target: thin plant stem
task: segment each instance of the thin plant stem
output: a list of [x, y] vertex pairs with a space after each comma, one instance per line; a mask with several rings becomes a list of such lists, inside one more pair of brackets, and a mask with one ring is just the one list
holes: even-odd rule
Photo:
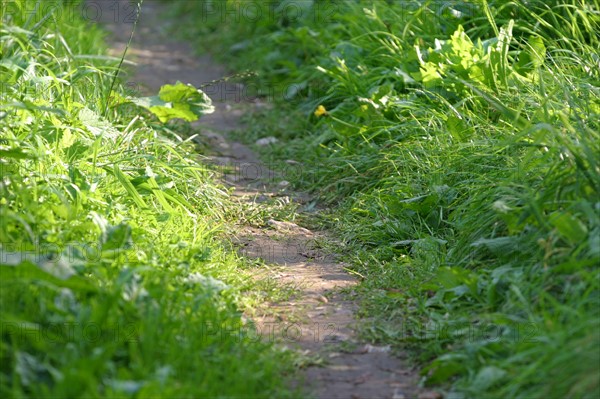
[[141, 8], [143, 4], [144, 0], [140, 0], [137, 4], [136, 16], [130, 36], [125, 49], [123, 53], [116, 71], [111, 82], [111, 83], [106, 100], [104, 109], [103, 116], [106, 116], [108, 109], [109, 103], [115, 84], [117, 80], [126, 56], [128, 50], [132, 42], [133, 37], [141, 14]]

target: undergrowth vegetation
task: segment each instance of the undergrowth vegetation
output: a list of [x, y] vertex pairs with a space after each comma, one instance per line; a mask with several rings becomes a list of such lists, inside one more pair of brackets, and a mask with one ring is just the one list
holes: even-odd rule
[[41, 1], [21, 0], [2, 3], [0, 33], [0, 256], [0, 397], [193, 397], [286, 396], [282, 376], [288, 371], [289, 355], [259, 341], [242, 319], [239, 304], [249, 304], [243, 292], [254, 289], [249, 270], [240, 270], [240, 259], [219, 242], [225, 214], [234, 214], [225, 191], [214, 182], [210, 169], [201, 163], [193, 144], [178, 133], [178, 124], [161, 123], [173, 118], [192, 119], [210, 110], [210, 101], [202, 92], [183, 84], [165, 86], [155, 98], [133, 98], [119, 82], [110, 91], [119, 60], [105, 56], [102, 31], [80, 17], [77, 1], [54, 1], [52, 7]]
[[276, 160], [297, 159], [305, 166], [294, 182], [298, 187], [311, 189], [324, 201], [338, 206], [330, 225], [348, 244], [353, 271], [362, 277], [364, 314], [375, 318], [362, 332], [371, 339], [416, 348], [426, 384], [444, 384], [454, 397], [597, 397], [600, 393], [600, 305], [599, 301], [600, 213], [600, 38], [600, 7], [597, 1], [567, 0], [510, 2], [504, 1], [332, 1], [306, 0], [260, 3], [229, 0], [174, 5], [177, 13], [190, 15], [189, 38], [201, 37], [201, 43], [239, 70], [247, 68], [249, 59], [259, 78], [248, 83], [258, 94], [275, 100], [276, 109], [254, 115], [255, 128], [243, 134], [251, 139], [273, 134], [284, 144], [271, 146], [267, 153]]

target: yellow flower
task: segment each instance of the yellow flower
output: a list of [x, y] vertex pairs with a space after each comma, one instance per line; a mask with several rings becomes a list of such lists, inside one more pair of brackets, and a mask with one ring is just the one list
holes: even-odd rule
[[319, 105], [313, 114], [317, 117], [323, 116], [328, 114], [326, 109], [323, 105]]

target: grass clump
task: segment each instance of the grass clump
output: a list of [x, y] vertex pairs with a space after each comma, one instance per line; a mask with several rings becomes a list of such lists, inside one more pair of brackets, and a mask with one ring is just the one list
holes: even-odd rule
[[[305, 169], [293, 183], [313, 191], [324, 201], [337, 206], [338, 214], [329, 223], [354, 249], [353, 268], [363, 279], [364, 313], [376, 321], [363, 330], [370, 339], [414, 347], [424, 367], [423, 374], [426, 384], [443, 384], [455, 397], [596, 397], [600, 392], [599, 313], [600, 199], [600, 67], [598, 54], [600, 23], [598, 3], [574, 0], [517, 2], [487, 1], [460, 2], [324, 1], [277, 2], [258, 16], [230, 20], [222, 11], [244, 5], [240, 1], [216, 2], [204, 28], [226, 60], [242, 69], [250, 58], [256, 66], [261, 87], [283, 87], [275, 109], [255, 115], [264, 125], [248, 134], [251, 139], [268, 134], [285, 140], [268, 155], [276, 159], [302, 159]], [[199, 15], [202, 11], [192, 3], [180, 3], [179, 11]], [[291, 18], [291, 4], [304, 11]]]
[[[57, 1], [51, 9], [34, 0], [18, 0], [2, 6], [0, 41], [0, 253], [0, 397], [209, 397], [288, 396], [282, 382], [294, 360], [257, 337], [251, 325], [242, 320], [240, 307], [246, 290], [252, 289], [246, 271], [240, 270], [238, 257], [219, 243], [231, 206], [226, 192], [213, 181], [211, 171], [199, 161], [193, 145], [179, 134], [176, 125], [162, 124], [153, 114], [132, 104], [138, 100], [122, 101], [128, 94], [119, 83], [109, 93], [118, 60], [104, 56], [103, 32], [78, 17], [80, 3]], [[168, 112], [178, 112], [177, 104]], [[189, 94], [197, 101], [198, 92]]]

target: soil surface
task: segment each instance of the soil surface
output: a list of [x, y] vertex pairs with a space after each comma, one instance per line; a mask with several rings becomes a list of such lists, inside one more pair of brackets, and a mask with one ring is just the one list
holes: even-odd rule
[[[333, 238], [286, 221], [271, 219], [264, 228], [241, 226], [233, 242], [244, 256], [261, 259], [269, 265], [269, 270], [280, 283], [295, 286], [297, 294], [287, 302], [271, 304], [268, 314], [252, 316], [263, 339], [274, 339], [280, 344], [302, 351], [309, 361], [294, 384], [303, 386], [309, 395], [319, 398], [394, 398], [442, 398], [438, 393], [418, 388], [419, 373], [397, 354], [393, 354], [389, 347], [374, 346], [360, 341], [355, 332], [357, 304], [351, 299], [352, 287], [358, 283], [344, 268], [344, 264], [336, 259], [336, 255], [322, 248], [322, 242]], [[196, 55], [190, 45], [173, 37], [172, 28], [177, 22], [168, 16], [165, 3], [146, 0], [127, 58], [137, 64], [124, 78], [131, 90], [145, 94], [156, 94], [161, 86], [179, 81], [201, 87], [213, 100], [216, 110], [195, 124], [203, 143], [208, 143], [212, 154], [209, 158], [217, 165], [225, 166], [221, 181], [233, 189], [233, 195], [240, 201], [259, 204], [265, 199], [284, 195], [301, 202], [308, 201], [305, 194], [290, 192], [275, 172], [267, 169], [249, 147], [228, 138], [228, 131], [243, 129], [240, 118], [244, 110], [267, 105], [256, 101], [243, 104], [240, 84], [227, 82], [209, 83], [227, 77], [228, 71], [207, 55]], [[101, 9], [98, 20], [110, 33], [108, 40], [111, 54], [120, 58], [131, 33], [135, 8], [128, 0], [91, 1]]]

